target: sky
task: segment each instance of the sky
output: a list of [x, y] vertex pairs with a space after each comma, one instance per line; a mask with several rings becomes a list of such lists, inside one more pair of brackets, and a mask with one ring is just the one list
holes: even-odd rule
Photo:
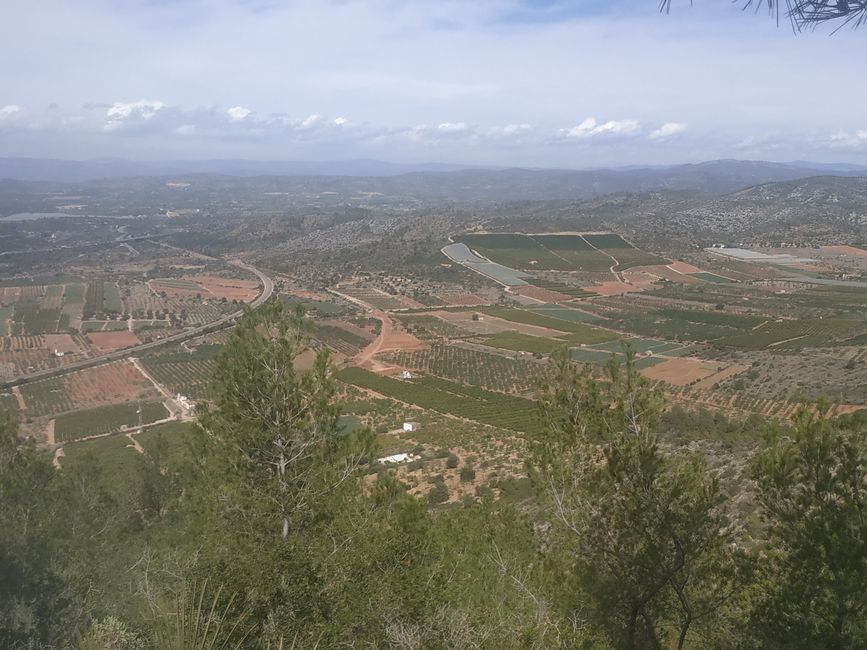
[[403, 163], [438, 162], [487, 165], [582, 168], [683, 163], [723, 158], [867, 163], [867, 83], [863, 83], [867, 29], [794, 33], [788, 25], [725, 0], [674, 0], [669, 14], [660, 14], [656, 0], [593, 1], [574, 0], [3, 0], [0, 46], [0, 157], [175, 159], [332, 160], [370, 158]]

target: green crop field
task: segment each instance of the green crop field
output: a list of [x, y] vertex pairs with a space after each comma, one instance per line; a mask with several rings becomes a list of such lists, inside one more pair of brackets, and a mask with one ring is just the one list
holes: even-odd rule
[[509, 350], [527, 352], [537, 354], [550, 354], [558, 349], [567, 345], [566, 341], [558, 339], [551, 339], [528, 335], [517, 332], [501, 332], [485, 337], [481, 341], [484, 345]]
[[728, 313], [723, 311], [686, 310], [682, 309], [663, 309], [653, 312], [653, 316], [674, 320], [683, 320], [688, 322], [728, 327], [744, 330], [752, 330], [769, 319], [763, 316]]
[[[581, 235], [534, 235], [533, 239], [559, 257], [567, 260], [573, 269], [588, 272], [603, 272], [608, 270], [612, 264], [610, 257], [603, 253], [594, 249]], [[549, 287], [553, 290], [560, 290], [553, 287]]]
[[158, 285], [153, 287], [159, 292], [160, 286], [170, 288], [206, 293], [206, 290], [200, 285], [190, 280], [170, 278], [159, 278], [151, 281], [151, 284]]
[[28, 301], [19, 301], [14, 306], [12, 326], [12, 334], [29, 335], [51, 334], [60, 331], [65, 331], [68, 327], [69, 320], [67, 315], [61, 313], [61, 309], [41, 309], [37, 303]]
[[87, 286], [85, 298], [85, 303], [83, 309], [83, 314], [86, 319], [98, 314], [102, 313], [104, 305], [104, 289], [105, 283], [101, 281], [90, 281]]
[[[455, 240], [466, 244], [489, 259], [504, 265], [524, 270], [548, 270], [602, 272], [608, 270], [613, 262], [608, 255], [593, 248], [582, 236], [573, 235], [474, 234], [458, 236]], [[619, 236], [613, 235], [616, 239], [627, 246]]]
[[395, 317], [406, 326], [408, 330], [422, 340], [426, 340], [442, 338], [456, 338], [473, 336], [474, 334], [455, 325], [439, 318], [435, 316], [415, 315], [408, 315], [400, 314]]
[[636, 266], [668, 264], [669, 260], [653, 254], [637, 249], [627, 242], [621, 236], [614, 234], [603, 234], [599, 235], [585, 235], [584, 238], [595, 247], [614, 257], [617, 261], [616, 270], [621, 271]]
[[28, 417], [38, 417], [68, 411], [74, 409], [74, 404], [69, 396], [62, 378], [56, 377], [27, 383], [21, 385], [20, 390], [25, 402]]
[[123, 313], [123, 305], [117, 285], [111, 282], [105, 282], [103, 292], [103, 309], [105, 313], [112, 314]]
[[85, 333], [96, 331], [122, 331], [128, 329], [128, 324], [126, 320], [109, 321], [101, 320], [88, 320], [82, 322], [81, 331]]
[[374, 391], [393, 398], [444, 414], [449, 414], [501, 428], [522, 432], [534, 430], [540, 426], [535, 403], [526, 399], [451, 382], [437, 377], [427, 376], [413, 380], [400, 380], [380, 375], [355, 367], [350, 367], [339, 372], [337, 376], [341, 381]]
[[723, 284], [728, 284], [733, 283], [733, 281], [725, 277], [717, 275], [712, 273], [706, 272], [698, 272], [694, 273], [688, 273], [687, 275], [709, 282]]
[[[161, 402], [144, 402], [119, 404], [95, 408], [62, 415], [55, 419], [55, 438], [57, 442], [67, 442], [84, 437], [109, 433], [118, 430], [124, 426], [134, 426], [141, 422], [146, 424], [168, 417], [168, 413]], [[141, 416], [139, 416], [139, 408], [141, 408]]]
[[506, 307], [480, 307], [479, 312], [513, 322], [543, 327], [573, 335], [568, 338], [575, 343], [595, 343], [613, 339], [618, 336], [611, 332], [594, 328], [582, 323], [550, 317], [536, 312]]
[[394, 352], [383, 356], [388, 360], [403, 367], [455, 381], [481, 387], [489, 390], [510, 393], [523, 393], [532, 391], [545, 373], [545, 366], [530, 360], [509, 358], [504, 356], [452, 345], [434, 345], [428, 350]]
[[178, 393], [194, 400], [211, 399], [210, 382], [216, 363], [215, 359], [222, 347], [217, 345], [201, 345], [194, 352], [178, 351], [156, 354], [144, 357], [141, 361], [148, 373], [152, 375], [156, 381], [165, 386], [173, 393]]
[[86, 285], [81, 283], [70, 283], [65, 285], [64, 296], [64, 301], [67, 303], [80, 304], [85, 302]]
[[844, 340], [864, 331], [864, 322], [855, 320], [827, 318], [829, 319], [804, 319], [771, 321], [747, 333], [721, 338], [713, 343], [718, 346], [757, 349], [772, 347], [780, 349], [800, 349], [806, 347], [826, 347], [838, 341]]
[[353, 356], [369, 344], [368, 340], [352, 332], [336, 326], [316, 324], [314, 336], [323, 343], [335, 350], [349, 356]]
[[563, 320], [580, 323], [588, 323], [604, 321], [602, 317], [572, 307], [553, 304], [525, 306], [523, 309], [546, 316]]
[[8, 336], [11, 332], [10, 320], [12, 319], [14, 311], [14, 306], [8, 306], [0, 307], [0, 336]]
[[469, 234], [459, 236], [454, 238], [456, 242], [461, 242], [490, 260], [511, 268], [523, 270], [572, 270], [575, 266], [566, 259], [559, 257], [527, 235], [519, 234]]
[[[596, 295], [579, 287], [569, 285], [559, 282], [530, 277], [525, 279], [530, 284], [534, 286], [563, 294], [575, 298], [586, 297]], [[602, 269], [606, 270], [610, 264]]]

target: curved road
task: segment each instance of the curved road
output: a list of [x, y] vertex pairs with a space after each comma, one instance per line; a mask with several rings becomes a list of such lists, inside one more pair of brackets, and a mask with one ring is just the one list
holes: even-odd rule
[[[239, 310], [210, 323], [186, 330], [168, 337], [62, 366], [22, 375], [0, 382], [0, 387], [7, 388], [32, 381], [58, 376], [86, 368], [121, 359], [168, 344], [181, 342], [224, 327], [231, 323], [242, 315], [243, 311]], [[270, 298], [273, 293], [273, 280], [257, 269], [236, 259], [227, 263], [251, 272], [259, 278], [263, 285], [263, 292], [250, 304], [253, 308], [258, 307]]]

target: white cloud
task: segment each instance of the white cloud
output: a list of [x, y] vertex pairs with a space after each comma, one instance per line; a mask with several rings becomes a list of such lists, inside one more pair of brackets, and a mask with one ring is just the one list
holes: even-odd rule
[[452, 123], [450, 122], [445, 122], [438, 125], [438, 130], [442, 132], [462, 132], [467, 130], [468, 128], [467, 124], [463, 122]]
[[119, 129], [128, 121], [134, 121], [139, 120], [148, 121], [154, 118], [165, 106], [164, 102], [153, 100], [140, 100], [136, 102], [114, 102], [106, 111], [104, 129], [110, 131]]
[[174, 133], [176, 134], [185, 136], [192, 135], [197, 131], [195, 125], [187, 124], [182, 124], [174, 129]]
[[228, 116], [230, 122], [240, 122], [242, 121], [252, 114], [252, 110], [240, 105], [229, 108], [226, 112]]
[[623, 136], [637, 134], [641, 129], [641, 125], [639, 121], [633, 119], [617, 120], [612, 120], [602, 123], [598, 123], [596, 119], [592, 117], [588, 117], [576, 126], [562, 131], [567, 137], [576, 138], [585, 138], [603, 135], [618, 135]]
[[113, 103], [107, 110], [106, 115], [109, 121], [121, 120], [137, 116], [147, 120], [151, 119], [165, 106], [162, 101], [140, 100], [141, 101], [128, 103], [118, 102]]
[[831, 136], [831, 145], [837, 147], [848, 147], [859, 148], [863, 146], [867, 146], [867, 130], [863, 129], [859, 129], [852, 133], [841, 130]]
[[321, 120], [321, 116], [318, 114], [311, 114], [301, 122], [301, 128], [310, 128], [314, 126]]
[[20, 106], [15, 104], [12, 104], [0, 107], [0, 119], [7, 119], [11, 118], [15, 115], [23, 111], [23, 108]]
[[668, 122], [651, 132], [648, 137], [652, 140], [664, 140], [679, 134], [687, 130], [687, 125], [683, 123], [672, 122]]
[[505, 135], [514, 135], [519, 133], [528, 131], [533, 127], [528, 123], [523, 123], [519, 124], [509, 124], [502, 128], [502, 133]]
[[347, 123], [347, 119], [343, 117], [338, 117], [333, 120], [333, 124], [337, 126], [341, 126], [346, 124]]

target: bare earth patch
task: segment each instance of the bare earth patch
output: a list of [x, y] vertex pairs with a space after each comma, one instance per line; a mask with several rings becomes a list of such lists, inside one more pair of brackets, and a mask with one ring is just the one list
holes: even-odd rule
[[45, 346], [52, 352], [57, 351], [65, 354], [74, 353], [79, 353], [81, 350], [70, 334], [44, 334]]
[[840, 255], [859, 257], [867, 257], [867, 250], [865, 250], [851, 246], [845, 245], [837, 245], [833, 246], [827, 246], [821, 247], [821, 251], [828, 251]]
[[190, 276], [183, 278], [203, 286], [207, 292], [218, 299], [237, 300], [245, 302], [250, 302], [258, 296], [259, 290], [259, 286], [258, 282], [254, 280], [231, 278], [224, 278], [216, 276], [204, 275]]
[[665, 265], [652, 265], [650, 266], [643, 266], [633, 267], [623, 272], [623, 275], [638, 285], [642, 283], [636, 279], [640, 277], [649, 277], [657, 279], [663, 279], [684, 284], [689, 284], [698, 285], [704, 283], [699, 279], [685, 274], [685, 272], [679, 272]]
[[379, 336], [360, 352], [354, 359], [355, 364], [376, 372], [382, 372], [393, 370], [394, 366], [383, 363], [373, 358], [379, 353], [393, 351], [427, 350], [429, 346], [412, 335], [406, 332], [397, 329], [389, 316], [384, 311], [378, 310], [370, 313], [369, 315], [380, 320], [382, 324]]
[[699, 273], [703, 270], [688, 263], [681, 261], [675, 261], [668, 265], [668, 267], [676, 272], [684, 274], [693, 273]]
[[511, 288], [511, 291], [516, 294], [536, 299], [544, 303], [569, 301], [572, 297], [561, 293], [540, 287], [530, 285]]
[[120, 402], [132, 401], [149, 397], [158, 397], [157, 393], [149, 381], [129, 361], [120, 361], [69, 374], [63, 377], [64, 391], [70, 398], [75, 408], [87, 408]]
[[727, 365], [698, 359], [680, 358], [674, 358], [641, 370], [642, 374], [649, 379], [662, 381], [675, 386], [684, 386], [696, 381], [703, 380], [720, 372]]
[[586, 290], [604, 296], [620, 295], [632, 291], [644, 290], [640, 287], [635, 285], [622, 282], [611, 281], [589, 286], [582, 287]]
[[464, 306], [485, 305], [490, 304], [490, 301], [468, 292], [462, 292], [442, 291], [435, 294], [449, 306]]
[[741, 364], [733, 363], [722, 369], [719, 372], [699, 381], [695, 386], [695, 389], [700, 390], [708, 389], [712, 388], [714, 384], [739, 374], [749, 369], [749, 366]]
[[87, 339], [101, 352], [117, 350], [141, 344], [141, 342], [135, 334], [126, 330], [111, 332], [92, 332], [87, 334]]

